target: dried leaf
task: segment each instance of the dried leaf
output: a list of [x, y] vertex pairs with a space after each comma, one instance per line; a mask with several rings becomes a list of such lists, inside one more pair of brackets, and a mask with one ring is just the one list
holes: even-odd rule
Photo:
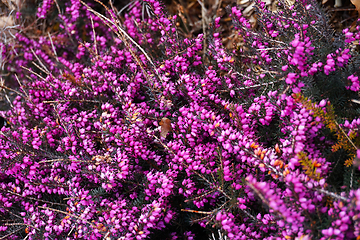
[[10, 27], [14, 25], [14, 21], [12, 16], [1, 16], [0, 19], [0, 28], [2, 29], [10, 26]]
[[294, 5], [296, 1], [294, 0], [286, 0], [287, 4], [290, 6]]
[[247, 17], [251, 16], [254, 12], [254, 8], [255, 4], [254, 1], [252, 4], [245, 8], [244, 12], [243, 10], [243, 15]]
[[357, 11], [360, 13], [360, 0], [351, 0], [352, 4], [355, 5]]
[[167, 134], [172, 131], [171, 122], [171, 120], [165, 117], [163, 118], [162, 119], [159, 124], [161, 126], [161, 130], [160, 135], [165, 138], [166, 138]]
[[342, 0], [335, 0], [335, 2], [334, 7], [337, 8], [342, 6]]
[[240, 2], [239, 0], [237, 4], [241, 6], [242, 5], [247, 5], [251, 3], [251, 1], [249, 0], [240, 0]]

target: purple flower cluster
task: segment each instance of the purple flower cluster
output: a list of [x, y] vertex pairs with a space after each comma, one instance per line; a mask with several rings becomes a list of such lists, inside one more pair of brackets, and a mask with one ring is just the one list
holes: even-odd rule
[[[162, 236], [162, 239], [197, 239], [201, 231], [193, 225], [215, 232], [219, 230], [230, 239], [352, 239], [360, 236], [360, 196], [356, 164], [359, 145], [359, 117], [343, 116], [340, 123], [331, 106], [332, 99], [325, 90], [318, 96], [312, 92], [324, 76], [341, 76], [339, 84], [349, 96], [359, 91], [359, 57], [353, 44], [360, 39], [360, 29], [344, 31], [333, 45], [325, 36], [333, 34], [320, 18], [322, 12], [315, 4], [279, 2], [277, 11], [270, 11], [262, 1], [256, 1], [255, 7], [258, 17], [260, 31], [254, 30], [238, 7], [227, 9], [236, 33], [242, 38], [243, 46], [229, 49], [223, 45], [221, 17], [209, 29], [210, 35], [200, 34], [191, 39], [181, 37], [177, 27], [178, 17], [166, 15], [163, 5], [155, 0], [135, 1], [118, 14], [115, 6], [105, 6], [96, 1], [81, 2], [77, 0], [65, 1], [58, 16], [59, 32], [35, 37], [25, 31], [18, 33], [14, 41], [2, 46], [2, 58], [7, 60], [6, 68], [12, 85], [3, 89], [15, 92], [17, 96], [10, 103], [11, 109], [0, 113], [9, 123], [0, 130], [0, 236], [11, 239], [144, 239]], [[332, 155], [350, 158], [354, 163], [345, 170], [342, 186], [335, 185], [332, 179], [339, 163], [332, 161]], [[41, 19], [55, 13], [53, 1], [44, 1], [36, 16]], [[344, 152], [334, 150], [334, 144], [343, 147]]]

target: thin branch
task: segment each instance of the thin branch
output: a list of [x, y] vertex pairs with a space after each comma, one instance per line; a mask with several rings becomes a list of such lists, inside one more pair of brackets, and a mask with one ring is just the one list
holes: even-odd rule
[[203, 36], [204, 34], [203, 39], [204, 37], [203, 42], [203, 47], [204, 45], [203, 54], [203, 60], [205, 59], [206, 51], [206, 24], [208, 21], [206, 17], [206, 9], [204, 5], [204, 0], [200, 1], [202, 0], [197, 0], [197, 1], [201, 7], [202, 20], [202, 24]]
[[26, 198], [31, 200], [38, 201], [50, 204], [52, 205], [67, 206], [67, 205], [59, 203], [52, 202], [44, 200], [37, 198], [35, 198], [27, 196], [25, 197], [20, 194], [18, 194], [18, 193], [7, 190], [5, 191], [8, 193], [22, 198]]
[[353, 142], [349, 137], [344, 131], [341, 127], [337, 122], [338, 121], [334, 120], [337, 126], [345, 137], [346, 137], [349, 142], [353, 147], [355, 150], [358, 149]]
[[8, 237], [19, 231], [24, 229], [24, 227], [17, 229], [16, 230], [11, 232], [8, 234], [7, 234], [0, 238], [0, 240], [4, 239], [8, 239]]
[[[7, 89], [6, 90], [14, 92], [19, 95], [23, 97], [24, 97], [22, 93], [14, 89], [10, 88], [7, 87], [2, 84], [1, 84], [0, 83], [0, 88], [3, 88], [3, 90]], [[1, 83], [2, 83], [3, 79], [1, 77]]]
[[[46, 79], [37, 73], [30, 69], [26, 67], [22, 66], [20, 67], [26, 70], [40, 78], [41, 80], [45, 81]], [[38, 67], [34, 61], [33, 63], [34, 65]]]
[[[58, 58], [56, 50], [54, 45], [53, 42], [52, 38], [49, 32], [48, 33], [49, 38], [52, 48], [52, 49], [54, 53], [55, 57], [58, 63], [59, 62], [60, 62]], [[60, 68], [60, 73], [62, 73], [62, 71]]]
[[317, 191], [325, 194], [332, 197], [337, 199], [340, 200], [344, 201], [348, 201], [348, 199], [332, 192], [330, 192], [324, 189], [317, 189]]
[[33, 48], [30, 48], [31, 51], [38, 61], [43, 68], [42, 70], [40, 67], [40, 71], [41, 70], [47, 74], [48, 75], [50, 74], [49, 70], [47, 68], [42, 62], [38, 56], [34, 51]]
[[182, 212], [185, 212], [196, 213], [209, 215], [213, 214], [213, 211], [209, 212], [201, 211], [193, 210], [185, 209], [181, 209]]
[[78, 100], [72, 99], [70, 100], [54, 100], [44, 101], [41, 103], [60, 103], [75, 102], [84, 102], [99, 103], [99, 101], [97, 100], [90, 100], [80, 99]]
[[[15, 77], [20, 87], [23, 91], [26, 97], [27, 100], [28, 98], [30, 102], [34, 105], [30, 98], [29, 97], [20, 81], [17, 75], [15, 73]], [[24, 68], [23, 66], [22, 68]]]
[[97, 41], [96, 36], [95, 29], [92, 16], [90, 16], [90, 18], [92, 26], [94, 41], [95, 55], [98, 56], [97, 43]]
[[82, 218], [70, 213], [62, 211], [63, 210], [60, 210], [52, 208], [40, 206], [37, 207], [43, 209], [44, 209], [60, 213], [67, 215], [74, 218], [79, 219], [89, 224], [90, 226], [95, 227], [95, 225], [94, 225], [90, 222], [85, 219]]
[[61, 161], [77, 162], [84, 162], [88, 163], [89, 161], [80, 160], [76, 160], [66, 159], [59, 158], [57, 159], [53, 159], [40, 161], [39, 163], [49, 163]]

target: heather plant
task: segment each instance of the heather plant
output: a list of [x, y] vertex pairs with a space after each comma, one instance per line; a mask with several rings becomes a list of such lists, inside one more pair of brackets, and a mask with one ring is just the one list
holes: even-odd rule
[[154, 0], [135, 1], [122, 8], [97, 1], [43, 1], [35, 16], [48, 27], [46, 33], [24, 25], [11, 41], [1, 44], [4, 65], [2, 89], [7, 96], [13, 91], [14, 99], [8, 98], [9, 109], [0, 113], [10, 123], [1, 129], [0, 138], [0, 232], [2, 239], [199, 239], [205, 236], [226, 239], [357, 239], [360, 235], [359, 145], [358, 124], [359, 58], [355, 43], [360, 39], [359, 26], [336, 34], [329, 26], [327, 16], [314, 1], [297, 2], [293, 5], [280, 0], [276, 10], [270, 11], [264, 2], [255, 1], [258, 26], [252, 26], [235, 5], [226, 9], [241, 43], [230, 50], [222, 44], [222, 18], [215, 18], [207, 31], [191, 39], [181, 37], [176, 26], [178, 16], [168, 16], [162, 4]]

